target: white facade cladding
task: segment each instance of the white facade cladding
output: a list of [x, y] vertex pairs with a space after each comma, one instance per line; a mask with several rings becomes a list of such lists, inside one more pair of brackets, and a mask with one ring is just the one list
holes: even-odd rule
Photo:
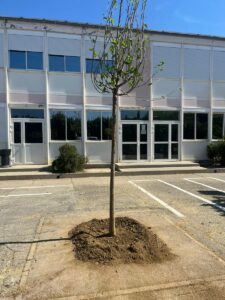
[[[55, 21], [11, 18], [0, 17], [0, 149], [12, 148], [11, 164], [48, 164], [58, 155], [58, 148], [66, 143], [74, 144], [79, 152], [87, 156], [90, 163], [108, 163], [110, 159], [110, 131], [112, 95], [99, 94], [92, 84], [90, 72], [91, 49], [90, 33], [97, 30], [101, 32], [102, 26]], [[117, 161], [192, 160], [207, 160], [206, 148], [208, 143], [224, 136], [225, 94], [225, 38], [195, 35], [149, 31], [150, 39], [149, 53], [146, 58], [145, 67], [146, 76], [152, 77], [152, 84], [134, 90], [130, 95], [119, 98], [117, 140], [118, 138]], [[155, 67], [164, 60], [164, 67], [161, 72]], [[97, 47], [101, 48], [102, 42], [100, 37]]]

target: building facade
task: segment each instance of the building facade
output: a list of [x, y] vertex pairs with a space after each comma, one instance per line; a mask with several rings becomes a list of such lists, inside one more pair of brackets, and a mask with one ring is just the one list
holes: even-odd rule
[[[57, 156], [59, 147], [66, 143], [74, 144], [79, 152], [87, 156], [90, 163], [108, 163], [110, 159], [110, 129], [112, 96], [100, 94], [94, 89], [90, 76], [92, 59], [90, 35], [98, 30], [101, 34], [101, 26], [68, 22], [0, 17], [0, 149], [12, 148], [11, 160], [12, 164], [48, 164]], [[117, 161], [141, 161], [151, 162], [161, 160], [207, 160], [206, 146], [209, 142], [222, 138], [224, 134], [225, 92], [225, 38], [197, 35], [150, 31], [145, 33], [150, 35], [149, 55], [145, 58], [147, 74], [152, 80], [152, 84], [137, 89], [127, 96], [119, 97], [117, 138], [118, 142]], [[155, 67], [164, 60], [164, 67], [161, 72]], [[99, 36], [98, 47], [101, 47], [102, 40]]]

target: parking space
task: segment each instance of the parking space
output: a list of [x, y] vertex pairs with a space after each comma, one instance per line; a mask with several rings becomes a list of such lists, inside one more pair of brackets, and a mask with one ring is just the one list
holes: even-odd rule
[[166, 176], [156, 177], [155, 179], [141, 178], [130, 180], [129, 183], [135, 188], [148, 197], [150, 203], [155, 202], [162, 207], [162, 214], [175, 222], [179, 227], [190, 235], [199, 242], [216, 253], [225, 260], [225, 233], [224, 229], [225, 223], [225, 174], [214, 174], [210, 176], [207, 174], [195, 176]]

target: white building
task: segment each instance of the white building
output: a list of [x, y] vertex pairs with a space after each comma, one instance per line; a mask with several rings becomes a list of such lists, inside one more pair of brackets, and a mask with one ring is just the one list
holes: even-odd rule
[[[88, 33], [102, 29], [97, 25], [90, 25], [70, 22], [0, 17], [0, 149], [8, 148], [12, 149], [11, 160], [13, 164], [48, 164], [57, 156], [59, 147], [67, 142], [75, 145], [79, 151], [89, 158], [89, 163], [106, 163], [110, 161], [110, 134], [109, 125], [111, 113], [111, 96], [97, 93], [92, 84], [90, 75], [91, 43]], [[118, 161], [141, 160], [145, 161], [168, 160], [207, 160], [206, 145], [214, 139], [221, 138], [224, 134], [225, 90], [225, 38], [190, 34], [149, 31], [151, 50], [146, 62], [153, 84], [138, 89], [128, 96], [119, 98], [118, 155]], [[155, 72], [155, 66], [162, 60], [166, 63], [162, 72]]]

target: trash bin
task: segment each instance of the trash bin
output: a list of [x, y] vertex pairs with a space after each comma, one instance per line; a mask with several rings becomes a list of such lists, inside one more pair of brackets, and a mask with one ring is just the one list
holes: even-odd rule
[[11, 149], [0, 149], [1, 163], [1, 167], [8, 167], [10, 164], [10, 159]]

